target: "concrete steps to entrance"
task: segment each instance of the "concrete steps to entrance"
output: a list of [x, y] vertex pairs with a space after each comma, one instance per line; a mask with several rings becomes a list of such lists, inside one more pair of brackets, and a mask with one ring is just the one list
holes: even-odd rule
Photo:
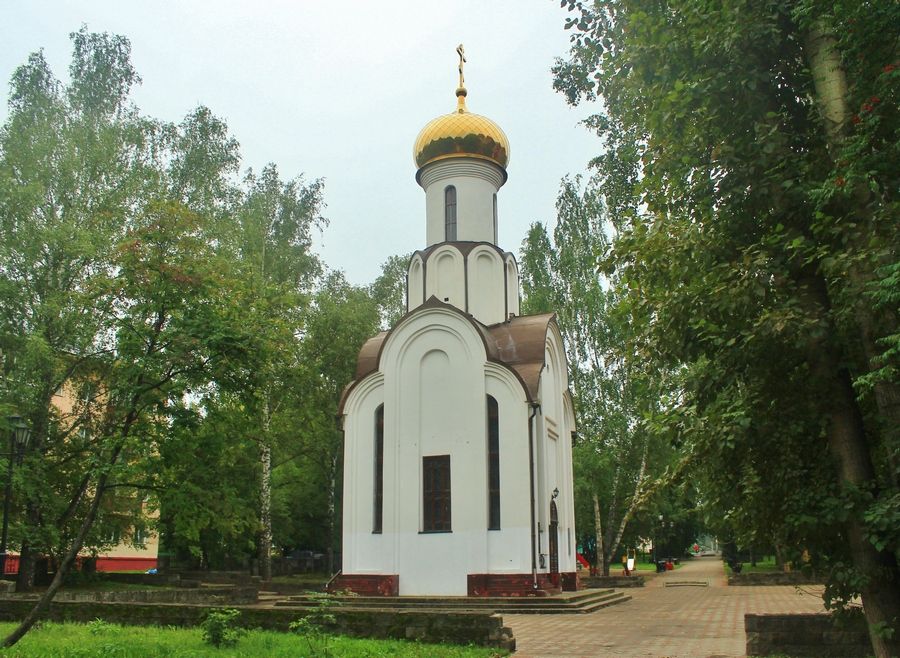
[[664, 587], [709, 587], [709, 580], [695, 580], [693, 581], [681, 580], [679, 581], [668, 581], [664, 583]]
[[[575, 592], [565, 592], [559, 595], [544, 597], [440, 597], [411, 596], [391, 597], [334, 596], [341, 610], [369, 610], [380, 609], [422, 611], [468, 611], [472, 610], [528, 614], [567, 614], [588, 613], [630, 600], [631, 596], [609, 589], [600, 590], [591, 589]], [[318, 605], [317, 597], [310, 595], [297, 595], [275, 602], [276, 606], [310, 610]]]

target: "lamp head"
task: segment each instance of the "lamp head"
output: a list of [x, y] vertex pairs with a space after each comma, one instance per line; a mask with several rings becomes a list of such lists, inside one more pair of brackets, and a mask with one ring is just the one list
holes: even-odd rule
[[30, 428], [21, 416], [17, 415], [13, 415], [6, 418], [11, 426], [14, 442], [17, 450], [23, 450], [27, 445], [30, 439], [31, 433]]

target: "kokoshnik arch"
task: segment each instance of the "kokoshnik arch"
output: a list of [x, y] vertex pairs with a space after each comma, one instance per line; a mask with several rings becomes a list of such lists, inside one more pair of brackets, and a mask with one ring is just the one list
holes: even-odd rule
[[571, 440], [575, 428], [563, 342], [554, 314], [519, 316], [518, 266], [514, 255], [497, 244], [497, 194], [507, 179], [510, 143], [494, 121], [468, 111], [463, 75], [464, 53], [461, 45], [456, 111], [433, 119], [419, 133], [414, 148], [416, 179], [426, 196], [426, 248], [413, 254], [407, 273], [407, 313], [393, 328], [368, 339], [359, 353], [355, 377], [345, 390], [340, 407], [344, 433], [343, 570], [330, 587], [370, 595], [540, 595], [577, 588]]

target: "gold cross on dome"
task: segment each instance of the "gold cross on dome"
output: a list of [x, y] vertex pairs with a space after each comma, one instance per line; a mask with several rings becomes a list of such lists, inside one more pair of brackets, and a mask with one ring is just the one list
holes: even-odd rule
[[459, 72], [459, 87], [464, 89], [464, 75], [463, 68], [466, 61], [464, 49], [463, 44], [459, 44], [456, 49], [460, 59], [458, 68]]

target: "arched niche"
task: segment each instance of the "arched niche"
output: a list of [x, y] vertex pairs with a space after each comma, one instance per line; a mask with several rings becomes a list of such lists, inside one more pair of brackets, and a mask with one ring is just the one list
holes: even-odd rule
[[451, 245], [445, 245], [429, 255], [425, 280], [425, 298], [434, 296], [439, 300], [453, 305], [462, 310], [466, 310], [465, 287], [465, 277], [463, 257], [457, 248]]
[[485, 246], [480, 246], [473, 250], [467, 259], [468, 311], [479, 321], [486, 325], [498, 323], [505, 319], [505, 300], [503, 260], [496, 250]]
[[407, 279], [407, 313], [425, 302], [424, 289], [424, 265], [421, 256], [416, 254], [411, 260], [408, 270]]
[[519, 291], [518, 268], [514, 257], [508, 253], [506, 260], [506, 271], [505, 275], [506, 285], [506, 300], [507, 316], [510, 314], [519, 315], [520, 311], [519, 304]]

